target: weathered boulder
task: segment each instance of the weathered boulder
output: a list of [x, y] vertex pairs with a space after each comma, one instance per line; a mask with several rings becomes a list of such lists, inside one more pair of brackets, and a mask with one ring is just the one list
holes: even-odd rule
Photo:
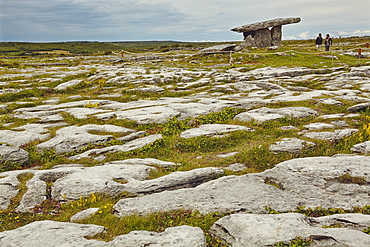
[[103, 226], [51, 221], [48, 220], [44, 221], [37, 221], [13, 230], [0, 232], [1, 245], [9, 247], [28, 247], [32, 246], [47, 247], [78, 247], [82, 246], [101, 247], [126, 246], [126, 247], [153, 246], [174, 247], [172, 246], [185, 247], [191, 246], [198, 247], [205, 247], [206, 242], [205, 235], [199, 227], [181, 226], [168, 228], [163, 232], [159, 233], [143, 231], [133, 231], [128, 234], [119, 236], [109, 242], [106, 242], [88, 238], [105, 232], [106, 230]]
[[[301, 214], [290, 213], [284, 214], [235, 214], [223, 217], [214, 224], [211, 229], [211, 233], [215, 236], [221, 239], [230, 246], [237, 247], [272, 246], [278, 242], [282, 242], [287, 243], [299, 236], [305, 239], [312, 239], [312, 246], [346, 246], [350, 247], [367, 246], [370, 242], [370, 235], [358, 230], [343, 228], [322, 228], [322, 226], [312, 226], [310, 221], [316, 221], [316, 218], [310, 218]], [[367, 215], [361, 215], [366, 218]], [[343, 219], [346, 219], [344, 214]]]
[[75, 222], [83, 219], [88, 218], [95, 214], [97, 211], [98, 213], [99, 208], [90, 208], [79, 212], [75, 214], [70, 218], [70, 222]]
[[19, 163], [23, 164], [27, 162], [29, 158], [29, 156], [28, 152], [22, 149], [15, 147], [4, 145], [0, 144], [0, 162], [4, 162], [5, 161], [13, 163]]
[[201, 125], [197, 128], [189, 129], [185, 131], [180, 134], [180, 137], [185, 138], [191, 138], [201, 136], [213, 136], [228, 133], [235, 131], [254, 131], [253, 129], [243, 126], [236, 125], [216, 124], [203, 124], [205, 125]]

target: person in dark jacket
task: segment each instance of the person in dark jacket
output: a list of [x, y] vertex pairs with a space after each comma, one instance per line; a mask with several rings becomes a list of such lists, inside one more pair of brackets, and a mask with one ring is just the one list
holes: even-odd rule
[[329, 51], [329, 49], [332, 44], [332, 39], [329, 34], [327, 34], [325, 40], [325, 45], [326, 51]]
[[317, 38], [316, 39], [316, 46], [317, 50], [319, 50], [321, 46], [323, 41], [322, 35], [323, 34], [319, 33]]

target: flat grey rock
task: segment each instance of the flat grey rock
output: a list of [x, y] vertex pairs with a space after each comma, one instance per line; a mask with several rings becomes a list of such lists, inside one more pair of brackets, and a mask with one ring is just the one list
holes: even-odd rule
[[83, 81], [81, 80], [75, 79], [77, 80], [73, 80], [62, 83], [55, 87], [54, 90], [65, 90], [69, 88], [77, 85], [81, 83]]
[[105, 164], [115, 164], [134, 165], [144, 165], [149, 166], [160, 167], [168, 169], [178, 167], [176, 166], [181, 166], [181, 164], [177, 164], [172, 162], [164, 161], [152, 158], [131, 158], [133, 159], [129, 159], [114, 161]]
[[23, 164], [27, 162], [28, 162], [29, 156], [28, 152], [24, 150], [17, 147], [14, 147], [0, 144], [0, 162], [7, 161], [13, 163], [18, 163]]
[[240, 152], [231, 152], [229, 153], [225, 153], [217, 154], [216, 156], [220, 158], [226, 158], [231, 157], [239, 153]]
[[141, 101], [109, 105], [105, 106], [104, 109], [112, 108], [117, 109], [113, 112], [104, 113], [93, 115], [100, 119], [109, 119], [115, 117], [118, 119], [124, 119], [133, 121], [139, 124], [164, 123], [170, 119], [176, 117], [180, 120], [183, 120], [189, 117], [193, 118], [213, 112], [221, 111], [223, 108], [228, 107], [237, 106], [239, 102], [235, 102], [224, 100], [201, 100], [197, 102], [183, 102], [190, 100], [169, 99], [166, 98], [155, 101]]
[[262, 123], [266, 121], [279, 119], [282, 118], [286, 117], [299, 118], [305, 118], [318, 115], [316, 111], [309, 108], [303, 107], [295, 107], [275, 108], [271, 108], [263, 107], [261, 108], [241, 113], [235, 116], [234, 120], [247, 121], [255, 121], [258, 123]]
[[219, 45], [213, 46], [206, 48], [203, 49], [198, 52], [201, 54], [211, 54], [215, 53], [230, 52], [234, 51], [234, 50], [236, 46], [235, 44], [222, 44], [224, 45]]
[[283, 152], [287, 152], [291, 153], [296, 154], [300, 153], [303, 149], [308, 149], [313, 148], [317, 145], [316, 144], [312, 142], [310, 142], [296, 138], [283, 138], [281, 141], [274, 143], [270, 145], [269, 150], [276, 153]]
[[1, 141], [13, 146], [18, 147], [33, 141], [40, 140], [45, 140], [47, 139], [51, 136], [48, 132], [48, 128], [61, 126], [66, 125], [63, 123], [57, 123], [53, 124], [29, 124], [15, 128], [12, 129], [14, 130], [0, 130], [0, 139]]
[[239, 163], [236, 163], [232, 164], [225, 168], [225, 170], [229, 170], [231, 171], [238, 172], [243, 170], [247, 168], [248, 167], [244, 164]]
[[54, 148], [57, 154], [74, 151], [78, 151], [89, 144], [93, 144], [104, 143], [113, 140], [113, 136], [109, 135], [98, 135], [87, 133], [90, 131], [115, 132], [127, 134], [135, 132], [135, 130], [113, 125], [103, 125], [87, 124], [89, 125], [77, 126], [70, 126], [62, 128], [56, 131], [56, 136], [53, 138], [47, 141], [37, 145], [38, 150], [48, 149], [52, 149]]
[[[27, 212], [31, 211], [33, 207], [41, 203], [48, 198], [51, 198], [58, 201], [73, 200], [77, 200], [81, 197], [88, 197], [92, 194], [101, 193], [113, 196], [125, 191], [136, 195], [157, 193], [163, 191], [170, 191], [185, 188], [192, 188], [223, 175], [224, 171], [220, 168], [207, 167], [186, 171], [173, 172], [169, 174], [155, 179], [147, 180], [149, 173], [157, 168], [150, 166], [161, 166], [165, 168], [170, 168], [178, 165], [172, 163], [149, 158], [147, 159], [132, 159], [107, 163], [103, 165], [91, 167], [69, 166], [60, 166], [56, 168], [48, 170], [30, 170], [12, 171], [0, 173], [0, 209], [5, 209], [9, 205], [10, 201], [18, 192], [18, 187], [19, 183], [17, 176], [21, 174], [30, 173], [34, 176], [26, 182], [27, 190], [21, 199], [20, 203], [16, 210], [20, 212]], [[52, 186], [48, 190], [47, 183], [53, 182]]]
[[303, 67], [295, 67], [291, 68], [287, 67], [262, 67], [264, 68], [259, 68], [252, 71], [249, 73], [253, 76], [257, 76], [265, 79], [266, 78], [282, 77], [285, 76], [294, 77], [306, 75], [311, 74], [315, 72], [315, 70]]
[[139, 149], [154, 142], [163, 138], [161, 134], [154, 134], [156, 135], [151, 135], [143, 137], [129, 141], [128, 142], [121, 145], [114, 145], [99, 149], [95, 149], [89, 150], [81, 154], [69, 157], [70, 160], [76, 160], [84, 158], [93, 158], [101, 160], [102, 160], [106, 159], [104, 155], [108, 153], [121, 152], [126, 152], [134, 150]]
[[160, 233], [143, 231], [133, 231], [128, 234], [119, 236], [112, 241], [108, 242], [109, 246], [122, 246], [133, 247], [142, 246], [175, 247], [187, 247], [191, 246], [198, 247], [206, 247], [206, 240], [204, 232], [198, 227], [192, 227], [185, 225], [181, 226], [168, 228], [163, 232]]
[[220, 168], [206, 167], [208, 168], [201, 168], [188, 171], [181, 171], [173, 172], [167, 175], [155, 179], [143, 181], [136, 183], [131, 183], [127, 184], [126, 189], [129, 192], [135, 194], [151, 194], [160, 192], [165, 191], [170, 191], [179, 189], [184, 188], [190, 188], [195, 187], [203, 183], [207, 182], [216, 178], [223, 175], [224, 171]]
[[5, 210], [10, 204], [11, 198], [15, 197], [18, 194], [19, 190], [18, 186], [20, 185], [20, 184], [17, 178], [17, 175], [23, 173], [20, 171], [15, 171], [13, 172], [8, 172], [0, 173], [0, 210]]
[[[316, 218], [310, 218], [301, 214], [290, 213], [284, 214], [235, 214], [223, 217], [212, 226], [211, 231], [213, 235], [221, 239], [230, 246], [237, 247], [272, 246], [278, 242], [288, 243], [292, 240], [299, 236], [305, 239], [312, 239], [312, 245], [317, 246], [346, 246], [350, 247], [367, 246], [370, 242], [370, 235], [358, 230], [343, 228], [323, 228], [320, 226], [310, 226], [311, 220], [316, 220]], [[344, 214], [343, 219], [346, 219]]]
[[0, 238], [2, 246], [13, 247], [26, 247], [35, 246], [46, 247], [79, 247], [83, 246], [100, 247], [112, 247], [117, 246], [136, 247], [141, 246], [186, 247], [190, 246], [199, 247], [205, 247], [206, 243], [205, 235], [199, 227], [181, 226], [168, 228], [163, 232], [160, 233], [144, 231], [133, 231], [128, 234], [118, 236], [109, 242], [100, 241], [93, 239], [88, 239], [88, 237], [92, 237], [100, 233], [104, 233], [106, 230], [103, 226], [51, 221], [48, 220], [44, 221], [37, 221], [16, 229], [8, 231], [0, 232]]
[[327, 99], [322, 99], [318, 100], [319, 103], [328, 105], [343, 106], [344, 104], [343, 102], [329, 98], [325, 98]]
[[236, 125], [216, 124], [205, 124], [203, 125], [202, 125], [197, 128], [189, 129], [181, 133], [179, 137], [186, 138], [186, 139], [201, 136], [211, 136], [228, 133], [235, 131], [253, 131], [253, 129], [243, 126]]
[[90, 208], [79, 212], [75, 214], [70, 218], [70, 222], [75, 222], [83, 219], [88, 218], [95, 214], [97, 211], [98, 213], [99, 208]]
[[338, 177], [348, 172], [355, 176], [359, 176], [369, 180], [370, 168], [370, 157], [364, 156], [348, 156], [344, 155], [336, 157], [318, 157], [295, 159], [280, 163], [273, 168], [262, 173], [223, 177], [202, 184], [194, 188], [186, 188], [173, 191], [168, 191], [135, 198], [121, 199], [114, 207], [119, 217], [137, 213], [142, 214], [179, 209], [198, 210], [202, 213], [219, 212], [242, 212], [265, 213], [265, 207], [270, 207], [281, 212], [295, 210], [300, 206], [329, 208], [334, 207], [350, 209], [354, 206], [362, 206], [370, 204], [370, 200], [367, 195], [370, 191], [369, 185], [343, 184], [337, 181]]
[[97, 234], [105, 232], [106, 230], [103, 226], [93, 225], [85, 225], [73, 223], [51, 221], [47, 220], [45, 221], [37, 221], [16, 229], [14, 230], [0, 232], [1, 245], [9, 247], [28, 247], [32, 246], [47, 247], [69, 247], [92, 246], [107, 246], [105, 242], [85, 238], [87, 237], [91, 237]]
[[356, 112], [362, 110], [364, 110], [370, 107], [370, 102], [366, 102], [368, 103], [363, 103], [352, 106], [348, 108], [347, 109], [348, 112]]
[[282, 130], [298, 130], [298, 128], [294, 126], [283, 126], [279, 128]]
[[340, 130], [336, 130], [332, 132], [327, 132], [329, 131], [323, 132], [308, 132], [302, 135], [305, 137], [313, 139], [327, 140], [332, 141], [336, 141], [348, 136], [349, 136], [358, 131], [357, 129], [342, 129]]
[[311, 123], [302, 127], [309, 129], [310, 130], [318, 130], [331, 128], [335, 128], [335, 126], [331, 124], [323, 123]]
[[70, 114], [74, 117], [78, 119], [84, 119], [94, 115], [105, 113], [111, 111], [101, 109], [91, 108], [84, 108], [78, 107], [80, 108], [74, 107], [70, 108], [63, 109], [63, 112]]
[[370, 141], [365, 141], [367, 142], [360, 143], [353, 146], [350, 150], [356, 153], [366, 154], [370, 154]]

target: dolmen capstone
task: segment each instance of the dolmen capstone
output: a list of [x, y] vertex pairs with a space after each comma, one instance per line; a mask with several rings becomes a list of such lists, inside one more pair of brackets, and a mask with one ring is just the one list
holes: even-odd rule
[[248, 47], [263, 47], [280, 46], [282, 38], [282, 25], [297, 23], [301, 21], [301, 17], [290, 17], [286, 18], [278, 18], [261, 22], [254, 23], [241, 26], [230, 29], [236, 32], [243, 33], [244, 39], [243, 44], [242, 42], [241, 48]]

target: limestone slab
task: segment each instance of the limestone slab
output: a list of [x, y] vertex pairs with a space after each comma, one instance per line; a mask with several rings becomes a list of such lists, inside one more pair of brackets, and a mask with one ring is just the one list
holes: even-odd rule
[[204, 124], [206, 125], [202, 125], [197, 128], [190, 129], [185, 131], [180, 134], [180, 137], [185, 138], [191, 138], [201, 136], [212, 136], [220, 134], [229, 133], [235, 131], [253, 131], [253, 129], [243, 126], [236, 125], [216, 124]]
[[212, 226], [211, 231], [213, 235], [221, 239], [230, 246], [237, 247], [272, 246], [279, 242], [288, 243], [299, 236], [305, 239], [312, 239], [311, 245], [320, 246], [346, 246], [350, 247], [367, 246], [370, 241], [370, 235], [358, 230], [343, 228], [326, 228], [311, 226], [309, 221], [315, 218], [310, 218], [301, 214], [290, 213], [284, 214], [235, 214], [221, 218]]
[[219, 212], [242, 212], [265, 213], [265, 207], [269, 207], [282, 212], [296, 210], [299, 206], [314, 207], [333, 207], [350, 209], [354, 206], [364, 206], [370, 203], [369, 193], [370, 189], [368, 185], [348, 184], [338, 183], [338, 177], [346, 173], [350, 173], [354, 176], [360, 176], [370, 181], [370, 156], [348, 156], [344, 155], [333, 157], [315, 157], [294, 159], [280, 163], [273, 168], [262, 173], [250, 174], [239, 176], [227, 176], [204, 183], [194, 188], [186, 188], [173, 191], [166, 191], [136, 198], [121, 199], [114, 207], [119, 217], [137, 213], [142, 214], [179, 209], [198, 210], [202, 213]]

